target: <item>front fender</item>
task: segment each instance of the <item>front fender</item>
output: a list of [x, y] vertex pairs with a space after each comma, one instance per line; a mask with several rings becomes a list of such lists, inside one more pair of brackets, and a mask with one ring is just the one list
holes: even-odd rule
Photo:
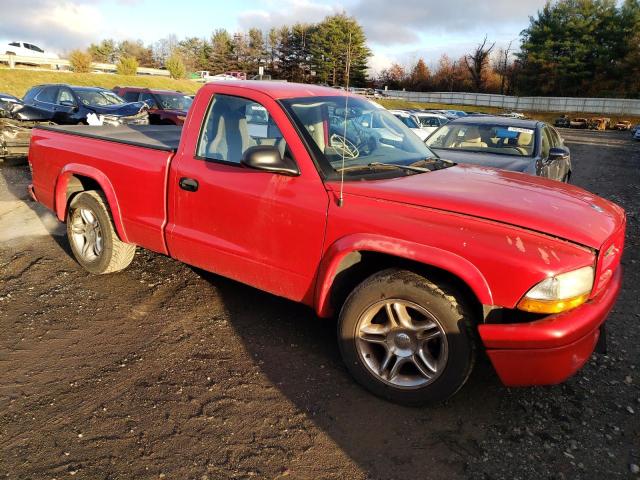
[[316, 287], [315, 310], [320, 317], [326, 317], [331, 316], [330, 291], [342, 260], [351, 252], [364, 251], [381, 253], [409, 260], [415, 261], [444, 270], [458, 277], [465, 282], [474, 293], [479, 301], [485, 305], [493, 305], [492, 293], [486, 280], [478, 269], [466, 259], [448, 251], [433, 247], [375, 234], [353, 234], [341, 238], [328, 248], [320, 265]]
[[109, 179], [104, 173], [97, 169], [87, 165], [70, 163], [64, 166], [60, 172], [56, 180], [54, 202], [54, 208], [57, 216], [60, 221], [65, 221], [68, 209], [67, 194], [67, 187], [70, 179], [75, 175], [79, 175], [90, 178], [99, 184], [107, 200], [115, 226], [118, 235], [123, 242], [129, 242], [123, 225], [121, 213], [118, 201], [113, 187]]

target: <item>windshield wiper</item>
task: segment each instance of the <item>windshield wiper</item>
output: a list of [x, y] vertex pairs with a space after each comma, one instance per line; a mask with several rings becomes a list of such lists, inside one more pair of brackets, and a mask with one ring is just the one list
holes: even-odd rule
[[380, 169], [390, 169], [395, 168], [416, 173], [424, 173], [432, 171], [427, 168], [423, 168], [418, 166], [395, 164], [391, 163], [371, 162], [373, 163], [348, 166], [343, 168], [336, 169], [337, 172], [342, 172], [358, 170], [365, 169], [373, 170]]
[[455, 165], [455, 162], [449, 160], [443, 159], [437, 156], [432, 156], [434, 157], [428, 157], [417, 161], [409, 165], [410, 166], [415, 167], [427, 165], [431, 165], [439, 163], [444, 163], [450, 165]]

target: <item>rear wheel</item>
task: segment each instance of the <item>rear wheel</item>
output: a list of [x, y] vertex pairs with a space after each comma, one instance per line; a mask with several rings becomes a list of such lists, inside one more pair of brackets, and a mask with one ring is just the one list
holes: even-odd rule
[[67, 215], [67, 234], [73, 254], [78, 262], [91, 273], [100, 274], [110, 273], [126, 268], [131, 262], [135, 254], [135, 245], [122, 242], [117, 235], [107, 203], [101, 192], [93, 191], [84, 191], [74, 197], [69, 207]]
[[347, 367], [358, 382], [375, 394], [397, 403], [414, 406], [446, 400], [463, 386], [471, 372], [474, 363], [476, 346], [469, 313], [460, 295], [444, 283], [436, 284], [413, 272], [393, 269], [378, 273], [368, 278], [354, 290], [345, 303], [340, 314], [339, 329], [340, 348]]

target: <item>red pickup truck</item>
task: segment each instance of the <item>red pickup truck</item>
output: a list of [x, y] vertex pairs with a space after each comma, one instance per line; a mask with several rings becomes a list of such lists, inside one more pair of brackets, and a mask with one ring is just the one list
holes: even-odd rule
[[110, 127], [37, 127], [33, 133], [29, 158], [33, 173], [32, 195], [66, 222], [69, 241], [77, 261], [90, 272], [101, 274], [123, 269], [132, 261], [137, 245], [313, 307], [320, 317], [338, 316], [339, 345], [346, 365], [357, 381], [376, 394], [399, 403], [415, 405], [445, 399], [460, 389], [470, 374], [479, 348], [484, 348], [503, 383], [510, 386], [552, 384], [566, 380], [586, 362], [602, 338], [603, 324], [620, 291], [622, 254], [626, 221], [622, 208], [577, 187], [523, 174], [449, 162], [437, 157], [395, 117], [373, 102], [338, 90], [307, 85], [241, 81], [207, 84], [199, 91], [183, 127], [162, 126]]

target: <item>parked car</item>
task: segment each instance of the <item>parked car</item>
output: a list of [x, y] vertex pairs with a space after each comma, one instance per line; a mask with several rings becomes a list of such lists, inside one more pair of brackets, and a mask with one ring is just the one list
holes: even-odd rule
[[128, 102], [145, 102], [149, 107], [149, 122], [152, 124], [165, 124], [182, 125], [186, 117], [188, 111], [193, 101], [192, 97], [183, 93], [175, 91], [150, 89], [139, 87], [115, 87], [112, 91]]
[[31, 128], [38, 123], [49, 124], [48, 116], [43, 112], [32, 107], [25, 106], [21, 99], [12, 95], [0, 93], [0, 162], [9, 159], [27, 158], [31, 134]]
[[461, 116], [453, 111], [449, 110], [435, 110], [432, 109], [428, 110], [423, 110], [423, 111], [444, 116], [449, 120], [453, 120]]
[[634, 135], [640, 128], [640, 124], [635, 124], [630, 130], [631, 134]]
[[427, 137], [441, 126], [449, 122], [449, 119], [443, 115], [426, 112], [418, 111], [414, 111], [415, 118], [419, 121], [421, 128], [427, 133]]
[[413, 113], [402, 110], [390, 110], [390, 112], [416, 134], [420, 139], [424, 141], [428, 137], [431, 132], [423, 128], [417, 116]]
[[456, 116], [459, 117], [467, 116], [468, 115], [465, 111], [457, 110], [443, 110], [446, 112]]
[[0, 46], [0, 50], [7, 54], [26, 57], [48, 58], [55, 59], [59, 59], [58, 55], [52, 52], [47, 52], [41, 48], [35, 45], [30, 43], [14, 41], [4, 45], [5, 46]]
[[133, 124], [141, 125], [149, 123], [148, 106], [142, 102], [129, 103], [111, 91], [106, 89], [95, 87], [75, 86], [63, 84], [45, 84], [33, 87], [27, 92], [23, 100], [25, 105], [33, 107], [48, 114], [50, 120], [58, 124], [79, 124], [110, 125]]
[[594, 130], [605, 130], [611, 127], [611, 119], [606, 117], [594, 117], [588, 120], [588, 128]]
[[525, 119], [527, 118], [525, 114], [518, 112], [506, 112], [500, 115], [501, 116], [502, 116], [510, 118], [521, 119]]
[[631, 130], [632, 126], [631, 122], [630, 121], [620, 120], [614, 125], [614, 129], [622, 131]]
[[575, 118], [571, 119], [570, 124], [570, 128], [582, 129], [586, 129], [587, 128], [589, 123], [588, 119], [581, 117], [577, 117], [579, 118]]
[[638, 128], [633, 135], [633, 139], [636, 140], [640, 140], [640, 128]]
[[[313, 307], [320, 317], [338, 316], [338, 341], [346, 366], [357, 381], [376, 394], [399, 403], [416, 405], [445, 399], [458, 391], [469, 377], [477, 350], [482, 346], [505, 385], [559, 384], [587, 363], [595, 346], [602, 347], [604, 322], [619, 293], [626, 220], [624, 210], [613, 203], [577, 187], [517, 173], [470, 165], [455, 165], [437, 158], [398, 118], [364, 98], [350, 95], [347, 108], [343, 91], [310, 85], [239, 82], [205, 85], [199, 92], [183, 129], [173, 126], [121, 126], [116, 128], [60, 126], [35, 128], [29, 153], [33, 174], [32, 196], [66, 222], [70, 249], [80, 265], [96, 275], [125, 269], [139, 246]], [[266, 110], [269, 127], [262, 138], [250, 136], [248, 113]], [[379, 132], [383, 127], [402, 137], [399, 142], [383, 143]], [[332, 126], [332, 117], [345, 119], [340, 131]], [[366, 117], [374, 117], [376, 130], [363, 125]]]
[[570, 118], [566, 115], [562, 115], [564, 116], [559, 117], [554, 120], [554, 126], [560, 128], [570, 128], [570, 122], [571, 124]]
[[571, 176], [571, 159], [569, 149], [565, 146], [562, 138], [554, 128], [544, 122], [533, 120], [521, 120], [495, 116], [469, 116], [455, 120], [440, 128], [426, 140], [426, 145], [441, 157], [459, 163], [469, 163], [531, 174], [561, 181], [568, 182]]

